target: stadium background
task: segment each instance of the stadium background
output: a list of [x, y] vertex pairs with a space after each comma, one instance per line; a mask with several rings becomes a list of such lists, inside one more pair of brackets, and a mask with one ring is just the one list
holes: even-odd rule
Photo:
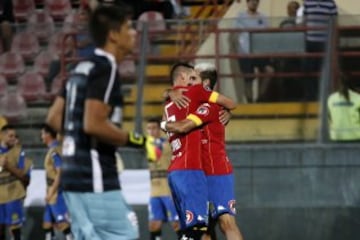
[[[121, 69], [124, 82], [125, 106], [123, 114], [125, 129], [142, 128], [143, 119], [156, 115], [160, 116], [162, 111], [162, 91], [169, 87], [168, 74], [171, 64], [179, 60], [195, 61], [213, 61], [220, 71], [219, 90], [237, 100], [239, 104], [227, 129], [228, 151], [235, 167], [237, 204], [238, 212], [237, 219], [245, 239], [312, 239], [316, 240], [331, 239], [359, 239], [359, 192], [358, 188], [359, 176], [358, 144], [335, 144], [328, 141], [325, 102], [330, 91], [334, 90], [337, 63], [340, 56], [349, 63], [346, 70], [358, 77], [360, 49], [359, 32], [359, 5], [356, 0], [337, 0], [339, 12], [339, 26], [332, 26], [328, 29], [331, 35], [325, 56], [323, 73], [317, 75], [321, 86], [318, 99], [312, 101], [277, 99], [249, 104], [244, 102], [241, 76], [235, 60], [240, 57], [232, 51], [232, 37], [239, 31], [232, 28], [237, 13], [245, 8], [245, 0], [240, 3], [229, 1], [184, 1], [184, 6], [189, 9], [187, 18], [165, 21], [152, 14], [145, 15], [146, 22], [136, 23], [136, 27], [139, 31], [139, 42], [135, 54], [122, 63]], [[0, 103], [1, 115], [17, 125], [20, 138], [29, 156], [35, 162], [35, 170], [42, 169], [44, 150], [39, 139], [39, 127], [45, 117], [49, 105], [66, 74], [66, 66], [75, 59], [72, 55], [64, 57], [64, 53], [72, 47], [74, 38], [71, 34], [63, 41], [63, 34], [73, 30], [74, 17], [61, 14], [47, 18], [36, 17], [34, 13], [29, 16], [25, 7], [25, 15], [18, 15], [13, 47], [17, 55], [11, 56], [4, 51], [0, 56], [1, 76]], [[270, 17], [271, 27], [263, 32], [269, 34], [258, 41], [266, 41], [267, 48], [260, 48], [257, 53], [277, 59], [295, 55], [299, 60], [307, 57], [300, 42], [279, 56], [278, 48], [295, 35], [306, 32], [305, 28], [298, 31], [288, 30], [289, 35], [279, 35], [278, 25], [285, 15], [287, 0], [261, 0], [259, 11]], [[25, 239], [42, 239], [41, 221], [42, 207], [33, 202], [27, 209], [27, 220], [24, 233]], [[126, 170], [147, 169], [142, 153], [128, 149], [120, 149]], [[47, 60], [54, 58], [56, 54], [61, 61], [61, 70], [58, 76], [47, 85], [44, 79], [48, 70]], [[147, 206], [133, 204], [138, 215], [141, 229], [141, 239], [147, 239]], [[293, 79], [300, 79], [309, 76], [300, 71], [290, 73]], [[175, 239], [171, 231], [167, 226], [164, 239]], [[276, 78], [289, 76], [286, 70], [277, 73]], [[42, 12], [46, 5], [38, 4], [36, 10], [29, 11]], [[76, 3], [71, 6], [73, 13], [77, 7]], [[14, 1], [20, 3], [28, 1]]]

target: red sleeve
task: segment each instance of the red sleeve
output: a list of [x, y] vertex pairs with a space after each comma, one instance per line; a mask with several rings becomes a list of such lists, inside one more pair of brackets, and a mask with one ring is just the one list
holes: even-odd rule
[[199, 84], [197, 85], [195, 85], [189, 88], [188, 95], [192, 102], [193, 101], [199, 104], [204, 103], [210, 102], [211, 103], [216, 103], [217, 97], [218, 97], [218, 93], [208, 88], [203, 87], [203, 85]]
[[192, 121], [198, 126], [209, 122], [216, 121], [218, 118], [218, 114], [219, 110], [213, 105], [212, 105], [208, 103], [204, 103], [197, 108], [196, 111], [188, 115], [187, 118], [188, 119]]

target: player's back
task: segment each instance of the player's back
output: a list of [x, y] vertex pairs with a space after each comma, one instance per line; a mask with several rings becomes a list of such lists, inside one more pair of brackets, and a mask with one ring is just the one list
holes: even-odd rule
[[64, 129], [64, 135], [62, 155], [63, 159], [62, 172], [62, 186], [64, 190], [78, 192], [108, 191], [120, 188], [116, 166], [115, 152], [116, 146], [107, 143], [93, 136], [86, 133], [84, 129], [84, 123], [85, 103], [87, 99], [94, 99], [105, 103], [112, 109], [108, 116], [109, 121], [114, 122], [116, 110], [121, 104], [121, 87], [120, 78], [115, 67], [113, 60], [103, 53], [95, 51], [95, 55], [77, 64], [67, 82], [63, 95], [65, 102]]
[[[172, 160], [169, 171], [176, 169], [202, 169], [201, 156], [201, 146], [200, 142], [201, 138], [201, 134], [199, 129], [196, 129], [184, 135], [172, 134], [169, 135], [169, 141], [171, 145], [173, 153]], [[187, 87], [175, 87], [174, 89], [180, 88], [184, 88], [188, 91], [184, 91], [184, 95], [191, 99], [191, 100], [187, 108], [182, 108], [180, 109], [171, 101], [166, 104], [165, 109], [166, 121], [177, 121], [185, 119], [189, 113], [196, 111], [200, 104], [207, 102], [215, 102], [218, 95], [218, 93], [214, 92], [210, 89], [206, 88], [200, 84], [196, 85]]]
[[[219, 112], [221, 111], [221, 107], [217, 104], [209, 103], [201, 106], [208, 106], [210, 110], [203, 110], [207, 111], [210, 116], [211, 121], [204, 125], [202, 132], [202, 157], [203, 167], [206, 175], [216, 175], [227, 174], [232, 172], [232, 167], [231, 163], [228, 158], [226, 151], [225, 138], [225, 126], [220, 122], [219, 117]], [[197, 111], [199, 111], [200, 107]]]

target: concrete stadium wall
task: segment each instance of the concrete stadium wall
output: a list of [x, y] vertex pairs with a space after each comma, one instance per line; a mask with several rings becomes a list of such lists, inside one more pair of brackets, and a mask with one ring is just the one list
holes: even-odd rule
[[[360, 219], [360, 149], [358, 144], [322, 145], [300, 144], [298, 145], [246, 145], [229, 146], [228, 150], [229, 156], [233, 163], [236, 180], [235, 188], [236, 192], [238, 213], [237, 220], [246, 240], [299, 240], [353, 240], [360, 239], [360, 229], [358, 228]], [[25, 234], [29, 240], [39, 239], [41, 218], [41, 208], [31, 208], [27, 210], [28, 214]], [[139, 152], [127, 150], [122, 153], [126, 168], [133, 168], [144, 167], [143, 155]], [[138, 215], [142, 234], [141, 239], [148, 239], [147, 226], [147, 207], [143, 205], [133, 206]], [[164, 234], [164, 239], [176, 239], [170, 228], [166, 227]]]

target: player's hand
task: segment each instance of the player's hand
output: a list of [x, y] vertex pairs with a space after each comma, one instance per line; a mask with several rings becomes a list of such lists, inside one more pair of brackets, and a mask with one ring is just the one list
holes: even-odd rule
[[227, 125], [230, 120], [232, 115], [230, 111], [231, 110], [226, 109], [222, 109], [221, 111], [220, 109], [219, 116], [219, 120], [224, 126]]
[[49, 188], [46, 195], [45, 199], [46, 203], [49, 203], [52, 197], [54, 196], [55, 192], [54, 188], [53, 187], [49, 187]]
[[189, 104], [191, 100], [186, 96], [182, 93], [187, 91], [187, 89], [177, 89], [173, 90], [170, 90], [168, 93], [170, 98], [172, 102], [174, 102], [176, 106], [180, 109], [182, 108], [186, 108]]
[[146, 141], [146, 137], [144, 135], [134, 132], [129, 132], [128, 137], [128, 141], [126, 145], [127, 146], [137, 148], [141, 148], [145, 146]]

